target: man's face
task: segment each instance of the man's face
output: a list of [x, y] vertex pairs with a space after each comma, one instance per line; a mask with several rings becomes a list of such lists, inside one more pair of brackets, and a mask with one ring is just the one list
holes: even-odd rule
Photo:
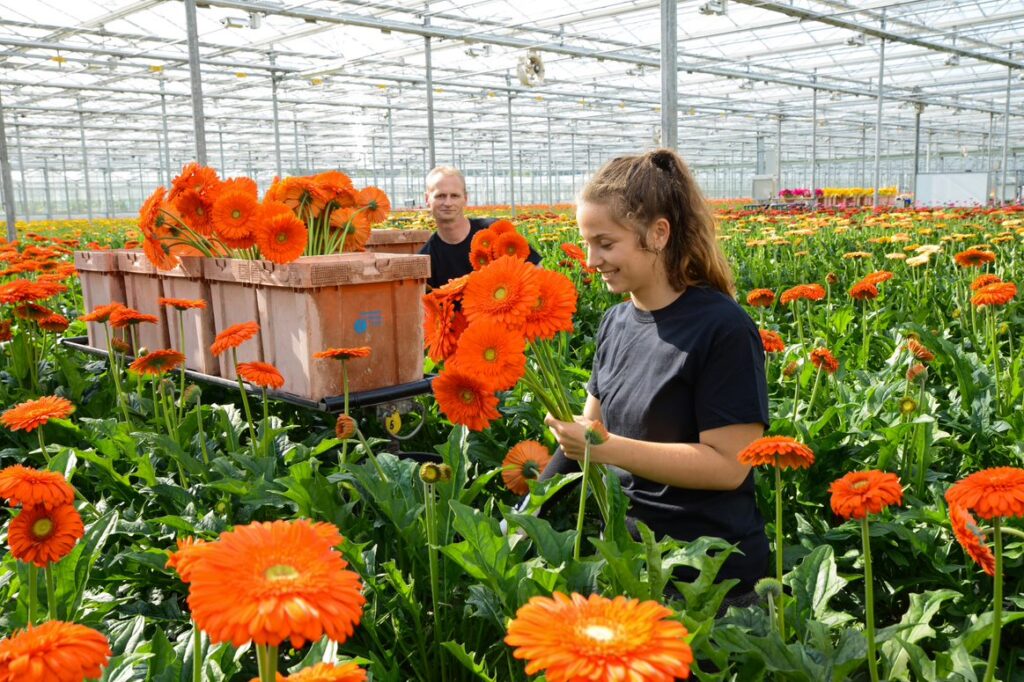
[[426, 197], [427, 204], [436, 222], [441, 223], [452, 223], [462, 218], [467, 204], [466, 194], [461, 180], [457, 177], [442, 175], [427, 192]]

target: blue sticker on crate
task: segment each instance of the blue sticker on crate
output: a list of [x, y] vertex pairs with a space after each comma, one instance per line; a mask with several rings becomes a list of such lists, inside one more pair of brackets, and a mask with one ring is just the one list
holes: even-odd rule
[[380, 310], [373, 310], [371, 311], [364, 311], [360, 313], [359, 317], [354, 324], [354, 329], [357, 334], [363, 334], [371, 327], [380, 327], [383, 323], [383, 316]]

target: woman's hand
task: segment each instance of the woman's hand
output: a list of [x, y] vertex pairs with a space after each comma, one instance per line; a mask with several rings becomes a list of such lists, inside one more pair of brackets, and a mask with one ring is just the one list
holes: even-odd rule
[[[561, 447], [565, 456], [571, 459], [582, 462], [585, 456], [586, 438], [586, 431], [596, 422], [580, 415], [576, 415], [573, 422], [566, 422], [558, 420], [548, 413], [545, 418], [545, 422]], [[607, 463], [600, 457], [601, 447], [596, 445], [591, 445], [591, 461], [595, 463]]]

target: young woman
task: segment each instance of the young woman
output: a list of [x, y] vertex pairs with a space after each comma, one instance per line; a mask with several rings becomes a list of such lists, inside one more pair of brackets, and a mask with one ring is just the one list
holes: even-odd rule
[[[619, 157], [605, 164], [581, 192], [577, 210], [578, 228], [588, 248], [588, 264], [597, 269], [609, 290], [630, 297], [609, 310], [602, 321], [584, 412], [572, 423], [546, 419], [565, 456], [554, 459], [543, 477], [577, 466], [565, 459], [583, 461], [585, 427], [593, 420], [601, 420], [611, 435], [605, 443], [591, 448], [591, 459], [616, 471], [631, 502], [628, 521], [646, 523], [658, 537], [666, 535], [688, 542], [704, 535], [722, 538], [739, 548], [726, 561], [717, 579], [738, 578], [725, 605], [754, 604], [753, 585], [767, 573], [769, 551], [763, 520], [756, 506], [752, 470], [735, 459], [742, 448], [761, 436], [770, 422], [762, 345], [756, 326], [734, 299], [731, 272], [718, 245], [711, 211], [683, 160], [672, 150], [660, 149], [639, 156]], [[678, 579], [693, 580], [697, 572], [687, 568], [676, 573]]]

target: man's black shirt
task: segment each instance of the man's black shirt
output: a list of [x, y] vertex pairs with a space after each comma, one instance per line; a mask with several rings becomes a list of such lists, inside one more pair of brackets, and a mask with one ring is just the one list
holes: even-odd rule
[[[497, 219], [485, 218], [469, 218], [470, 229], [465, 239], [457, 244], [445, 243], [435, 231], [418, 253], [429, 255], [431, 260], [431, 274], [426, 283], [432, 288], [440, 287], [452, 279], [468, 274], [473, 271], [470, 259], [471, 242], [475, 234], [493, 224]], [[528, 262], [539, 265], [541, 259], [539, 254], [531, 247]]]

